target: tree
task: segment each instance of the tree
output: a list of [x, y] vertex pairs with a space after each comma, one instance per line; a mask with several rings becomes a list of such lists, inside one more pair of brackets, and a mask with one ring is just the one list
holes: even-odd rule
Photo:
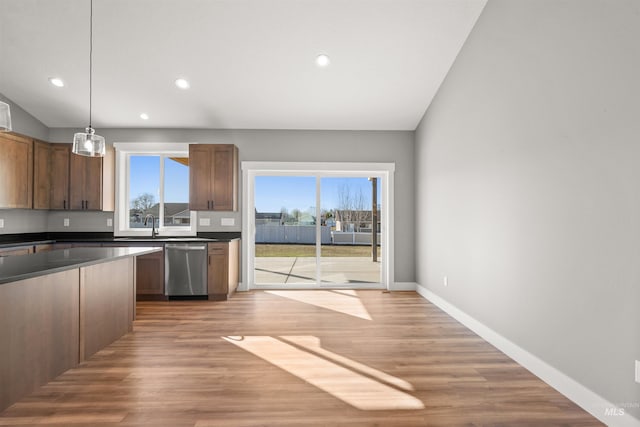
[[155, 203], [155, 198], [153, 194], [149, 193], [142, 193], [135, 198], [131, 200], [131, 209], [139, 212], [143, 213], [153, 207]]

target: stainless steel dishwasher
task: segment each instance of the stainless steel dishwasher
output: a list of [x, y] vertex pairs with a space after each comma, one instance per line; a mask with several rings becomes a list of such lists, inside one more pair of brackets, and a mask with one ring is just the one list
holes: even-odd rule
[[165, 295], [170, 296], [202, 296], [207, 295], [207, 247], [206, 243], [173, 243], [169, 244], [165, 244]]

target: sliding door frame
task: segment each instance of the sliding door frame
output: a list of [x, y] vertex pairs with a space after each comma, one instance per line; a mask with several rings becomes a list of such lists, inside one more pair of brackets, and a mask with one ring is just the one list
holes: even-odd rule
[[[242, 185], [243, 205], [242, 226], [243, 233], [242, 244], [243, 248], [242, 252], [243, 278], [242, 290], [259, 289], [281, 289], [336, 288], [340, 289], [349, 288], [360, 288], [364, 286], [347, 283], [343, 284], [321, 285], [256, 285], [255, 280], [255, 176], [312, 176], [321, 178], [328, 177], [382, 177], [381, 196], [381, 250], [382, 266], [381, 281], [377, 284], [367, 284], [363, 287], [390, 289], [394, 275], [394, 197], [393, 193], [395, 164], [390, 163], [296, 162], [265, 162], [243, 161], [241, 165], [242, 173]], [[316, 210], [320, 209], [319, 179], [316, 179]], [[319, 249], [317, 245], [316, 260], [320, 261], [317, 253]], [[321, 278], [316, 277], [317, 284]], [[320, 233], [316, 228], [316, 234]]]

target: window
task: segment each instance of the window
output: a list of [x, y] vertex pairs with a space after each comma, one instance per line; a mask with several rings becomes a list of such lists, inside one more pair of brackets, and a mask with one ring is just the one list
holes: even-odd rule
[[153, 223], [161, 235], [195, 235], [195, 227], [191, 228], [195, 221], [195, 212], [189, 211], [189, 169], [188, 148], [185, 144], [182, 150], [157, 149], [121, 144], [115, 144], [117, 152], [117, 184], [116, 235], [148, 235]]

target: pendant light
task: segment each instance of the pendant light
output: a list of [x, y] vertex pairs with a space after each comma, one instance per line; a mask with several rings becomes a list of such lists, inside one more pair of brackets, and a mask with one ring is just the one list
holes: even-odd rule
[[0, 101], [0, 132], [10, 132], [12, 129], [11, 117], [10, 112], [10, 108], [9, 104], [4, 102]]
[[97, 135], [92, 127], [91, 119], [92, 117], [92, 64], [93, 42], [93, 0], [91, 0], [90, 7], [90, 40], [89, 63], [89, 125], [84, 132], [74, 133], [72, 152], [79, 155], [94, 157], [101, 157], [105, 155], [105, 141], [104, 137]]

